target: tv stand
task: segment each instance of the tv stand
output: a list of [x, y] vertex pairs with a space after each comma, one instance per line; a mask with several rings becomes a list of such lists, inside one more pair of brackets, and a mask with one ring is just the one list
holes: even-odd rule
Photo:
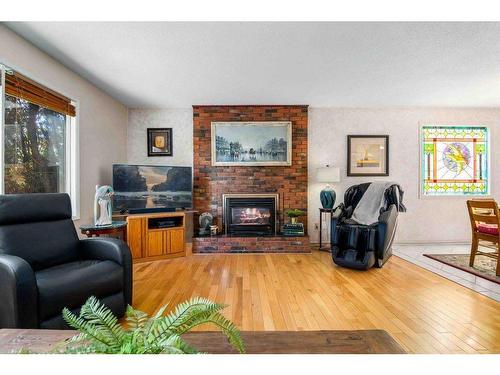
[[158, 207], [154, 207], [150, 208], [133, 208], [129, 209], [129, 214], [142, 214], [157, 213], [172, 212], [176, 212], [176, 208]]
[[127, 221], [127, 243], [130, 248], [134, 262], [144, 262], [185, 256], [185, 212], [166, 212], [164, 213], [135, 214], [117, 215], [116, 219]]

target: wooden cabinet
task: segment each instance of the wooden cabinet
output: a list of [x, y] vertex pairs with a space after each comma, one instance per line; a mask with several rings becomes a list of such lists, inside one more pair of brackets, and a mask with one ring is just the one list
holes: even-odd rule
[[128, 224], [127, 229], [127, 242], [131, 250], [133, 259], [136, 262], [185, 256], [185, 215], [181, 212], [173, 213], [150, 214], [128, 215], [126, 218]]
[[132, 254], [132, 258], [135, 259], [142, 258], [143, 238], [142, 234], [144, 229], [143, 226], [144, 224], [142, 218], [136, 218], [128, 217], [127, 220], [127, 242]]
[[146, 252], [145, 257], [151, 257], [163, 255], [167, 253], [167, 248], [165, 243], [166, 233], [160, 229], [156, 231], [147, 231], [146, 236], [146, 247], [145, 245]]
[[179, 253], [184, 251], [184, 229], [173, 229], [167, 232], [167, 239], [168, 243], [167, 247], [169, 251], [169, 253]]

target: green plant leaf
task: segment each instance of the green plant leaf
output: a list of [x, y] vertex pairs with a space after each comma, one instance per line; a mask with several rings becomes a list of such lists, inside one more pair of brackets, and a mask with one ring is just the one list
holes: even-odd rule
[[63, 311], [63, 317], [68, 324], [80, 332], [71, 339], [69, 343], [63, 343], [55, 348], [54, 352], [61, 352], [79, 354], [99, 353], [112, 354], [156, 354], [160, 353], [181, 354], [193, 354], [199, 352], [188, 344], [181, 338], [182, 334], [197, 326], [208, 323], [217, 326], [227, 336], [229, 341], [240, 353], [244, 353], [244, 348], [239, 331], [234, 324], [223, 316], [220, 312], [225, 306], [200, 297], [195, 297], [180, 304], [166, 316], [163, 316], [167, 306], [162, 307], [154, 316], [150, 317], [145, 313], [128, 306], [126, 312], [127, 330], [123, 329], [112, 312], [95, 297], [90, 297], [82, 307], [78, 317], [65, 307]]
[[241, 353], [245, 353], [244, 345], [239, 331], [233, 323], [218, 312], [214, 312], [206, 316], [203, 314], [186, 323], [182, 328], [182, 331], [179, 332], [179, 336], [180, 335], [190, 330], [199, 325], [211, 323], [219, 327], [222, 331], [227, 337], [232, 346], [237, 349]]
[[129, 305], [126, 310], [126, 320], [128, 324], [129, 327], [134, 330], [142, 330], [145, 326], [148, 321], [149, 318], [147, 314], [139, 310], [135, 310]]
[[286, 215], [290, 217], [297, 217], [302, 216], [306, 213], [304, 211], [297, 209], [289, 209], [285, 211]]

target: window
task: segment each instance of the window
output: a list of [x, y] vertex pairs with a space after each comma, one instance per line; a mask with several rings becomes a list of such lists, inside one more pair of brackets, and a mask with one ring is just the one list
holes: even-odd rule
[[73, 212], [77, 213], [75, 196], [74, 159], [74, 153], [71, 147], [74, 143], [75, 107], [69, 99], [13, 71], [4, 70], [2, 82], [3, 139], [1, 143], [2, 152], [1, 181], [1, 192], [5, 194], [69, 192], [72, 197], [73, 205]]
[[489, 129], [484, 126], [436, 126], [422, 126], [421, 131], [421, 192], [423, 196], [485, 196], [489, 194]]
[[67, 191], [66, 180], [66, 116], [62, 114], [15, 97], [5, 94], [4, 156], [4, 194], [31, 193], [51, 193]]

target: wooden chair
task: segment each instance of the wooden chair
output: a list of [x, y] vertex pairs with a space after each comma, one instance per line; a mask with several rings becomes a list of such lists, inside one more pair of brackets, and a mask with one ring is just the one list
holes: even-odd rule
[[[497, 203], [491, 199], [480, 199], [476, 200], [468, 200], [467, 204], [472, 230], [472, 241], [470, 259], [470, 266], [473, 267], [476, 254], [477, 255], [487, 256], [497, 260], [496, 275], [500, 277], [500, 258], [499, 253], [500, 235], [499, 231], [500, 215]], [[484, 252], [478, 250], [480, 240], [487, 241], [490, 246], [486, 246], [486, 247], [495, 249], [495, 252]]]

